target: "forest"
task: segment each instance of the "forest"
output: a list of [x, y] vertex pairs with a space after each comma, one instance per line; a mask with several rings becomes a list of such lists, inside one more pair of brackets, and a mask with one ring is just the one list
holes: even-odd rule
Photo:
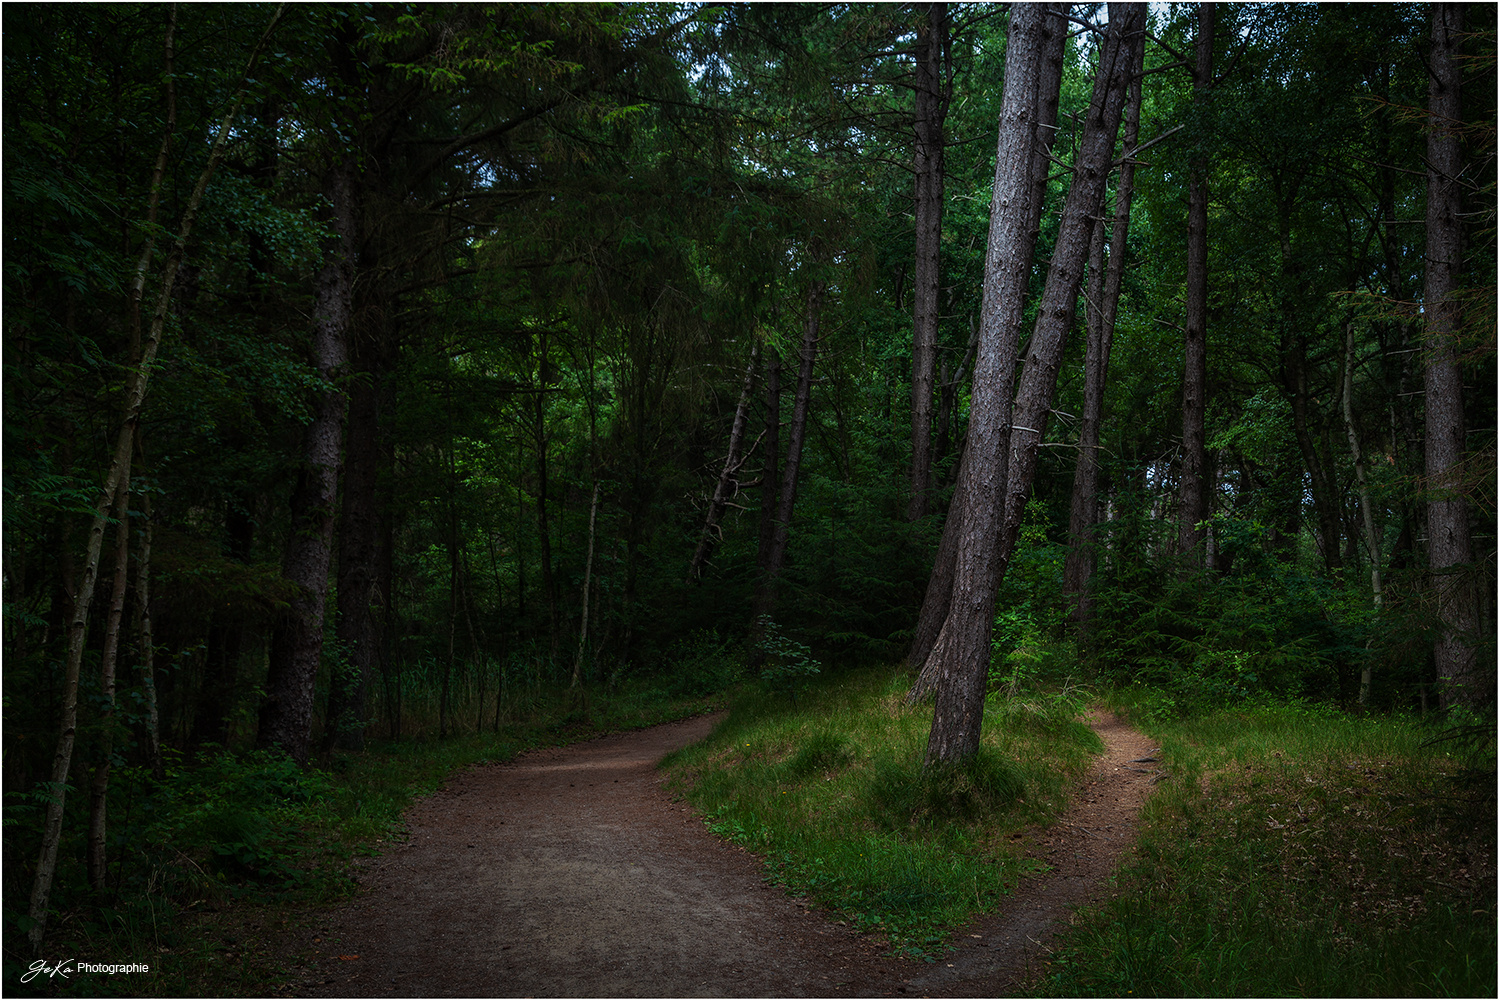
[[[756, 681], [794, 697], [808, 679], [874, 663], [906, 665], [909, 702], [932, 707], [925, 767], [961, 764], [979, 749], [987, 695], [1046, 676], [1152, 690], [1162, 711], [1278, 698], [1372, 714], [1434, 716], [1493, 746], [1496, 696], [1495, 7], [1490, 4], [6, 4], [4, 30], [4, 915], [7, 959], [39, 950], [52, 922], [160, 889], [171, 864], [141, 859], [198, 821], [162, 826], [191, 783], [284, 782], [390, 746], [479, 736], [549, 704], [575, 724], [628, 697], [698, 698]], [[230, 824], [229, 855], [256, 840]]]

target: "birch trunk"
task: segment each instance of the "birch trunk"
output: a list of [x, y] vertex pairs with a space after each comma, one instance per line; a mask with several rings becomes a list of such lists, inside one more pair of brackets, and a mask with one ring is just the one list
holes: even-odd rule
[[[153, 366], [160, 345], [178, 272], [209, 182], [223, 155], [228, 135], [245, 97], [244, 87], [237, 87], [236, 95], [219, 128], [208, 159], [184, 207], [173, 246], [163, 266], [158, 297], [148, 332], [141, 345], [140, 362], [129, 377], [112, 459], [94, 509], [83, 572], [73, 596], [67, 654], [63, 675], [63, 702], [58, 738], [48, 785], [51, 794], [44, 823], [42, 842], [30, 897], [28, 942], [34, 955], [39, 954], [46, 927], [50, 892], [56, 869], [71, 761], [77, 728], [77, 688], [108, 513], [120, 489], [128, 489], [133, 444]], [[268, 27], [248, 59], [244, 77], [252, 71], [281, 16], [285, 5], [277, 7]], [[144, 269], [137, 269], [137, 283], [144, 289]], [[160, 191], [160, 174], [153, 176], [153, 191]], [[164, 143], [159, 165], [166, 163], [168, 144]]]

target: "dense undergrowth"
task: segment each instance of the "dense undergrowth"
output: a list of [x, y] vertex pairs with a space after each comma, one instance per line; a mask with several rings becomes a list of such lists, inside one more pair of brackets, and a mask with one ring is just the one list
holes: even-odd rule
[[1120, 874], [1117, 897], [1081, 915], [1053, 960], [1043, 990], [1054, 996], [1493, 996], [1496, 984], [1495, 750], [1493, 725], [1402, 715], [1356, 715], [1328, 705], [1265, 698], [1229, 701], [1179, 716], [1170, 693], [1132, 686], [1112, 693], [1116, 705], [1160, 741], [1171, 775], [1147, 803], [1135, 858]]
[[773, 882], [867, 931], [884, 933], [899, 954], [929, 957], [944, 947], [947, 930], [999, 902], [1035, 864], [1017, 851], [1013, 837], [1026, 826], [1051, 820], [1065, 807], [1068, 789], [1100, 748], [1098, 737], [1079, 720], [1083, 704], [1073, 696], [1035, 694], [1022, 698], [993, 697], [988, 706], [984, 745], [977, 759], [962, 769], [932, 773], [921, 768], [931, 709], [901, 704], [911, 679], [886, 667], [840, 673], [808, 687], [795, 702], [764, 692], [746, 694], [708, 741], [676, 753], [665, 763], [675, 787], [709, 818], [710, 828], [763, 856]]

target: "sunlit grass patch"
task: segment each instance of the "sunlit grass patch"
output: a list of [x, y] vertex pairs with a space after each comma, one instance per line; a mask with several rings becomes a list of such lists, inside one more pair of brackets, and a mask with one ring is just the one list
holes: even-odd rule
[[1173, 776], [1150, 801], [1135, 863], [1122, 876], [1122, 896], [1084, 915], [1055, 959], [1046, 989], [1060, 995], [1286, 996], [1491, 995], [1495, 984], [1495, 851], [1493, 779], [1486, 795], [1455, 782], [1474, 765], [1470, 758], [1430, 743], [1434, 729], [1414, 719], [1353, 716], [1327, 708], [1261, 703], [1155, 727]]
[[887, 668], [822, 679], [794, 703], [761, 695], [742, 699], [709, 741], [671, 756], [667, 764], [674, 785], [708, 816], [712, 829], [763, 855], [772, 880], [820, 906], [842, 914], [861, 929], [885, 933], [896, 950], [925, 956], [942, 947], [946, 930], [995, 905], [1035, 863], [1016, 855], [1009, 836], [1031, 824], [1052, 819], [1065, 805], [1067, 787], [1079, 777], [1099, 745], [1097, 735], [1076, 720], [1078, 705], [1063, 709], [1044, 696], [1030, 703], [999, 699], [987, 706], [984, 745], [976, 759], [959, 768], [926, 770], [922, 765], [931, 717], [931, 707], [906, 707], [902, 702], [908, 678]]

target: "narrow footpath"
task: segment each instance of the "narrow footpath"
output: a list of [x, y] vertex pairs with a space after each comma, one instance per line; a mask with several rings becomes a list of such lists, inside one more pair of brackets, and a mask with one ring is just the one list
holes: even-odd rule
[[663, 791], [656, 764], [666, 753], [707, 736], [719, 717], [708, 716], [525, 755], [513, 763], [470, 769], [408, 812], [410, 838], [360, 868], [361, 895], [300, 929], [282, 948], [295, 973], [287, 997], [673, 997], [1000, 996], [1021, 991], [1045, 970], [1046, 948], [1074, 905], [1098, 899], [1131, 836], [1155, 769], [1150, 741], [1112, 717], [1090, 720], [1108, 745], [1073, 806], [1056, 825], [1035, 835], [1032, 851], [1053, 869], [1026, 881], [1002, 909], [956, 934], [957, 950], [932, 965], [885, 957], [881, 941], [858, 933], [766, 885], [756, 857], [708, 833], [692, 810]]

